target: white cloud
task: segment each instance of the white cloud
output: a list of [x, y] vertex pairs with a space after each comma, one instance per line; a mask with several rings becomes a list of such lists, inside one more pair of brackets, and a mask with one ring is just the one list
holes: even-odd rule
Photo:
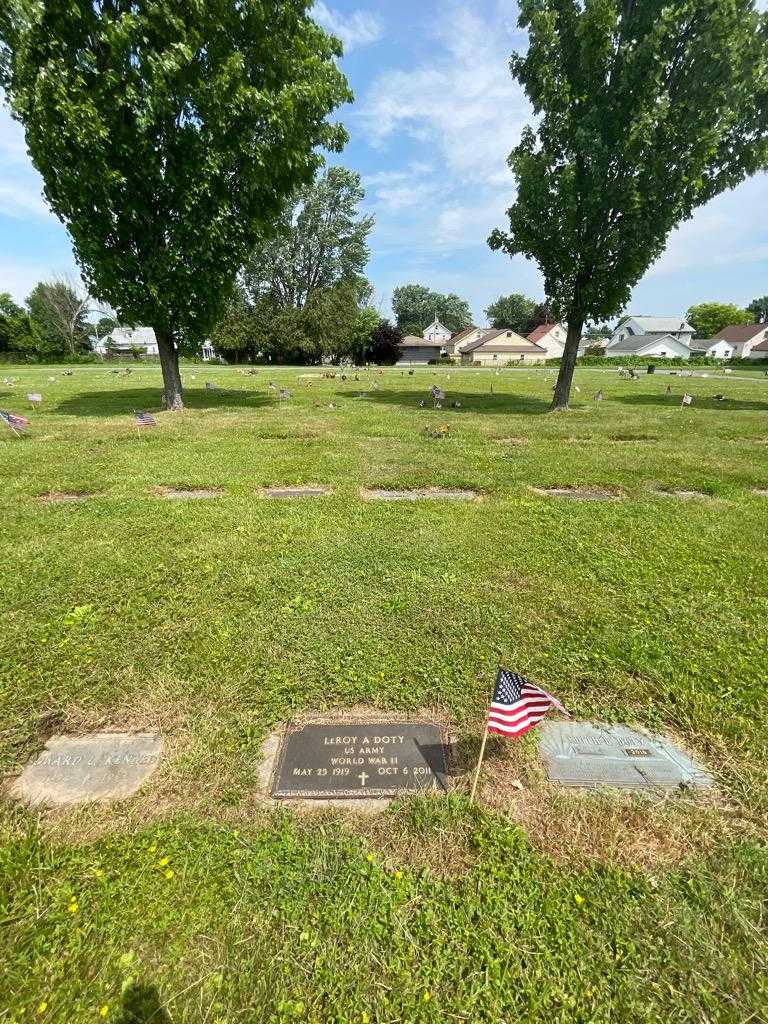
[[345, 54], [358, 47], [371, 44], [379, 40], [383, 34], [383, 26], [375, 14], [366, 10], [359, 10], [346, 14], [329, 7], [323, 0], [318, 0], [312, 11], [313, 18], [324, 28], [339, 38], [343, 42]]
[[48, 218], [52, 216], [43, 198], [42, 191], [42, 180], [32, 166], [26, 151], [23, 131], [20, 124], [12, 119], [7, 109], [0, 106], [0, 214], [16, 219], [27, 219], [31, 216]]
[[509, 22], [501, 26], [498, 20], [486, 20], [468, 5], [453, 5], [434, 26], [435, 44], [423, 63], [406, 71], [394, 69], [378, 77], [362, 102], [358, 117], [363, 129], [373, 144], [382, 146], [394, 135], [404, 133], [413, 139], [432, 146], [445, 171], [458, 175], [464, 183], [473, 182], [509, 187], [510, 176], [505, 159], [518, 140], [523, 126], [530, 117], [530, 107], [520, 88], [512, 79], [508, 66], [509, 52], [522, 41]]

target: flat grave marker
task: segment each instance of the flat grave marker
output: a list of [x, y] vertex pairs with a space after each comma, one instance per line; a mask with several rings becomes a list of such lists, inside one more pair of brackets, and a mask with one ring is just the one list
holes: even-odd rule
[[277, 800], [372, 799], [389, 799], [406, 792], [445, 791], [446, 761], [444, 741], [439, 727], [429, 723], [353, 722], [326, 724], [309, 724], [288, 733], [283, 741], [271, 790], [272, 797]]
[[625, 726], [585, 722], [549, 722], [543, 724], [540, 732], [539, 751], [544, 761], [549, 780], [568, 786], [593, 789], [604, 786], [632, 789], [674, 789], [684, 785], [699, 788], [712, 785], [713, 780], [703, 767], [665, 737]]
[[362, 497], [367, 500], [400, 501], [445, 500], [474, 501], [479, 497], [476, 492], [468, 490], [434, 488], [405, 490], [401, 489], [373, 488], [375, 489], [363, 489], [361, 493]]
[[329, 496], [331, 492], [329, 488], [321, 485], [309, 485], [305, 486], [278, 486], [266, 488], [262, 491], [263, 496], [268, 498], [279, 499], [316, 498]]
[[531, 487], [532, 491], [539, 496], [562, 499], [586, 501], [615, 501], [620, 499], [622, 494], [602, 488], [553, 487], [545, 488]]
[[97, 733], [83, 736], [56, 736], [49, 739], [43, 751], [32, 760], [10, 787], [10, 795], [29, 804], [61, 806], [124, 798], [132, 795], [157, 768], [163, 748], [163, 740], [158, 734]]

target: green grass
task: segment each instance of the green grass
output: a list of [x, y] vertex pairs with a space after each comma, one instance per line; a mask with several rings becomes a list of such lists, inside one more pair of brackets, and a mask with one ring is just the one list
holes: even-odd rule
[[[423, 370], [298, 383], [302, 370], [186, 367], [187, 412], [159, 415], [156, 430], [137, 430], [132, 409], [158, 410], [159, 370], [140, 366], [127, 378], [100, 367], [4, 367], [0, 407], [24, 414], [27, 390], [45, 395], [28, 438], [0, 437], [1, 509], [0, 766], [13, 775], [51, 732], [119, 726], [163, 729], [169, 755], [147, 788], [127, 803], [54, 816], [2, 804], [0, 1021], [73, 1022], [107, 1020], [234, 1024], [297, 1019], [317, 1022], [506, 1021], [758, 1021], [766, 1018], [765, 947], [768, 683], [766, 539], [768, 468], [768, 379], [646, 377], [633, 384], [603, 370], [579, 370], [573, 412], [547, 416], [553, 378], [542, 371]], [[319, 815], [265, 811], [254, 796], [261, 743], [274, 724], [301, 712], [363, 705], [402, 712], [432, 707], [449, 717], [472, 756], [498, 660], [545, 683], [577, 716], [634, 721], [676, 733], [712, 767], [721, 795], [706, 807], [683, 796], [658, 804], [551, 795], [536, 771], [535, 739], [493, 748], [484, 809], [469, 809], [465, 796], [409, 801], [377, 822], [332, 809]], [[361, 487], [473, 488], [479, 502], [381, 503], [360, 500]], [[594, 504], [539, 497], [530, 487], [599, 486], [620, 490], [622, 501]], [[333, 496], [285, 503], [260, 497], [264, 485], [327, 483]], [[222, 488], [211, 501], [170, 502], [155, 493], [160, 486]], [[461, 409], [418, 407], [435, 381]], [[38, 496], [65, 490], [94, 494], [82, 504], [46, 504]], [[658, 496], [656, 488], [698, 489], [710, 497], [687, 501]], [[505, 771], [525, 779], [526, 795], [504, 786]], [[266, 381], [291, 387], [293, 398], [280, 403]], [[449, 437], [432, 440], [423, 430], [450, 424]], [[684, 387], [697, 398], [692, 408], [679, 408]], [[613, 828], [628, 829], [625, 856]], [[157, 861], [167, 856], [174, 874], [167, 880]]]

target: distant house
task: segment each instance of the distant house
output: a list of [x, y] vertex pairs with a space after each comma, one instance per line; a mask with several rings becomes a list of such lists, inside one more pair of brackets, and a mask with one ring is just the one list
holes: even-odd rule
[[510, 330], [502, 329], [486, 330], [481, 337], [465, 345], [461, 352], [461, 365], [504, 366], [511, 362], [531, 364], [544, 362], [547, 357], [547, 350]]
[[617, 357], [631, 355], [690, 358], [692, 341], [695, 333], [694, 328], [681, 317], [657, 316], [632, 316], [621, 322], [615, 329], [606, 346], [606, 356]]
[[442, 324], [436, 316], [434, 321], [425, 329], [422, 336], [405, 336], [400, 345], [401, 357], [397, 365], [427, 364], [432, 360], [453, 355], [454, 349], [451, 331]]
[[690, 346], [671, 334], [665, 335], [648, 335], [630, 336], [618, 343], [610, 345], [606, 351], [606, 356], [618, 358], [630, 356], [635, 356], [657, 358], [676, 358], [689, 359], [694, 353]]
[[696, 352], [696, 346], [692, 344], [695, 331], [693, 327], [680, 317], [632, 316], [621, 322], [606, 343], [606, 356], [618, 358], [635, 355], [656, 358], [676, 358], [688, 359]]
[[768, 324], [752, 324], [726, 327], [711, 339], [706, 350], [706, 355], [718, 359], [744, 358], [763, 359], [768, 357]]
[[449, 354], [455, 358], [460, 358], [463, 351], [470, 345], [489, 333], [491, 329], [487, 328], [480, 328], [471, 326], [453, 335], [447, 347]]
[[[94, 344], [93, 351], [103, 357], [112, 354], [132, 354], [136, 350], [142, 350], [144, 355], [152, 357], [159, 357], [159, 350], [154, 330], [150, 327], [117, 327]], [[203, 361], [211, 361], [217, 358], [212, 343], [207, 339], [201, 348], [201, 353]]]
[[545, 349], [548, 358], [562, 358], [567, 338], [567, 331], [562, 324], [551, 324], [547, 323], [539, 326], [526, 337], [528, 341]]

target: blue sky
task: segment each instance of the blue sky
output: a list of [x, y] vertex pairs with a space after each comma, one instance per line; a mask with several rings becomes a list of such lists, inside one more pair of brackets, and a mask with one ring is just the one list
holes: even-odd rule
[[[347, 51], [342, 64], [355, 92], [355, 103], [340, 114], [352, 137], [346, 151], [334, 160], [360, 172], [366, 189], [366, 209], [376, 217], [369, 274], [376, 290], [376, 302], [387, 315], [393, 287], [416, 281], [441, 291], [455, 291], [470, 302], [477, 322], [484, 323], [483, 309], [500, 294], [516, 290], [543, 298], [540, 275], [534, 265], [489, 251], [485, 241], [492, 228], [504, 224], [504, 212], [514, 197], [514, 183], [505, 161], [530, 113], [526, 100], [508, 73], [509, 52], [525, 43], [516, 26], [516, 0], [388, 0], [377, 3], [360, 0], [317, 0], [314, 16], [343, 39]], [[636, 287], [630, 307], [631, 312], [677, 315], [696, 302], [714, 299], [744, 304], [768, 291], [768, 176], [762, 174], [709, 204], [672, 235], [666, 253]], [[3, 109], [0, 113], [0, 288], [21, 301], [38, 279], [74, 269], [66, 231], [46, 208], [37, 176], [26, 155], [22, 132]]]

